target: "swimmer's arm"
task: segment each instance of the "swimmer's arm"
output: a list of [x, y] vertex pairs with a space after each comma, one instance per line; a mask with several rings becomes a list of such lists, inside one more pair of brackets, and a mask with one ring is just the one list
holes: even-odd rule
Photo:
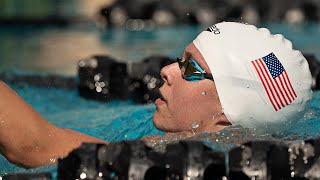
[[73, 130], [60, 128], [52, 124], [47, 121], [11, 89], [4, 83], [0, 79], [0, 152], [12, 163], [28, 168], [54, 164], [57, 158], [67, 156], [69, 152], [81, 145], [82, 142], [107, 143], [101, 140]]

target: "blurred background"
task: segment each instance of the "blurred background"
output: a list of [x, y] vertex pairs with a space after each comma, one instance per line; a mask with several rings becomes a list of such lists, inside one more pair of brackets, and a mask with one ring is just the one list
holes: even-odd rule
[[132, 62], [139, 61], [145, 57], [152, 55], [163, 55], [173, 57], [180, 56], [185, 46], [195, 38], [197, 34], [216, 22], [227, 21], [237, 21], [245, 23], [255, 24], [260, 27], [268, 27], [274, 33], [282, 33], [289, 39], [293, 41], [295, 47], [305, 52], [314, 54], [319, 58], [320, 47], [319, 42], [319, 16], [320, 1], [316, 0], [270, 0], [266, 1], [252, 0], [121, 0], [70, 0], [66, 1], [58, 0], [0, 0], [0, 71], [9, 72], [13, 71], [24, 72], [49, 73], [70, 76], [76, 75], [78, 61], [87, 57], [94, 55], [108, 54], [123, 62]]
[[[320, 89], [320, 66], [316, 59], [320, 59], [320, 27], [319, 23], [320, 15], [320, 0], [180, 0], [22, 0], [0, 0], [0, 80], [4, 80], [20, 95], [48, 120], [55, 125], [80, 131], [107, 141], [112, 141], [136, 139], [153, 134], [162, 134], [152, 124], [152, 116], [155, 109], [154, 105], [137, 105], [127, 101], [103, 103], [84, 100], [78, 96], [100, 100], [124, 100], [131, 99], [139, 103], [150, 103], [158, 97], [157, 87], [161, 86], [160, 67], [176, 57], [180, 57], [185, 46], [189, 44], [199, 33], [215, 23], [223, 21], [235, 21], [269, 28], [272, 33], [280, 33], [293, 42], [294, 48], [301, 50], [304, 54], [308, 54], [307, 59], [314, 60], [311, 69], [314, 80], [318, 86], [313, 88]], [[319, 118], [319, 93], [315, 93], [311, 106], [311, 110], [297, 126], [288, 134], [282, 135], [289, 138], [292, 134], [294, 139], [304, 139], [318, 136], [320, 131]], [[0, 155], [0, 175], [5, 173], [23, 171], [9, 163]], [[250, 133], [243, 133], [243, 139], [253, 139]], [[218, 139], [214, 135], [211, 142], [219, 147]], [[234, 142], [239, 143], [239, 136], [233, 136]], [[18, 83], [18, 81], [27, 82], [28, 85]], [[28, 86], [36, 84], [41, 87]], [[232, 147], [227, 143], [224, 147]], [[229, 134], [233, 135], [232, 128]], [[131, 73], [126, 72], [131, 68]], [[222, 132], [221, 137], [225, 138]], [[207, 134], [202, 137], [207, 138]]]

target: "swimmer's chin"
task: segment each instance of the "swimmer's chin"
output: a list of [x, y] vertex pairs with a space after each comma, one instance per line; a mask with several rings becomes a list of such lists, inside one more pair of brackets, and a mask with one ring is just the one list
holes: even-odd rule
[[170, 129], [164, 126], [165, 123], [164, 122], [162, 118], [160, 117], [158, 116], [160, 116], [158, 111], [157, 109], [153, 115], [153, 125], [159, 130], [165, 132], [175, 132]]
[[153, 116], [153, 125], [159, 130], [165, 132], [167, 132], [167, 130], [161, 126], [159, 122], [158, 123], [159, 120], [157, 118], [156, 112], [157, 113], [156, 111]]

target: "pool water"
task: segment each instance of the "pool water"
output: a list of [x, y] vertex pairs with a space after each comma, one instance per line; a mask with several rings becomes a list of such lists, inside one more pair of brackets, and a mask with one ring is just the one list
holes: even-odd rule
[[[31, 87], [25, 84], [19, 83], [21, 84], [9, 85], [12, 88], [28, 102], [33, 107], [48, 120], [57, 126], [69, 128], [83, 132], [106, 141], [114, 141], [134, 139], [138, 139], [144, 136], [154, 134], [163, 134], [154, 127], [151, 119], [156, 106], [152, 105], [137, 105], [129, 101], [115, 101], [108, 103], [102, 103], [94, 101], [90, 101], [79, 97], [77, 90], [67, 90], [51, 88], [47, 88]], [[8, 163], [2, 158], [0, 161], [0, 167], [1, 173], [24, 171], [24, 169], [19, 168]]]
[[[5, 38], [0, 41], [0, 70], [5, 72], [43, 74], [43, 73], [58, 74], [64, 76], [76, 76], [76, 64], [78, 60], [96, 53], [110, 54], [122, 61], [136, 61], [153, 54], [173, 56], [180, 56], [184, 46], [191, 42], [204, 27], [184, 26], [173, 28], [168, 28], [147, 32], [131, 32], [121, 29], [116, 29], [105, 31], [89, 26], [76, 26], [67, 28], [45, 27], [38, 28], [34, 27], [16, 28], [10, 27], [0, 28], [0, 36]], [[137, 105], [130, 101], [115, 101], [103, 103], [80, 98], [76, 89], [69, 90], [50, 87], [35, 87], [22, 83], [8, 84], [43, 116], [57, 126], [74, 129], [107, 141], [113, 141], [133, 139], [138, 139], [150, 135], [157, 134], [164, 135], [152, 125], [152, 116], [155, 109], [154, 104], [144, 105]], [[313, 98], [310, 103], [310, 107], [304, 118], [299, 121], [290, 131], [279, 135], [257, 135], [253, 132], [236, 126], [228, 128], [216, 134], [205, 133], [191, 138], [203, 141], [214, 149], [226, 151], [242, 142], [255, 139], [272, 139], [284, 141], [294, 141], [317, 137], [320, 132], [319, 114], [320, 110], [320, 92], [315, 92]], [[314, 40], [320, 38], [320, 25], [312, 24], [301, 26], [290, 26], [282, 24], [268, 24], [264, 27], [269, 27], [273, 33], [282, 33], [289, 39], [293, 41], [294, 46], [304, 52], [313, 53], [320, 59], [320, 43]], [[56, 167], [44, 167], [36, 169], [28, 170], [12, 165], [0, 156], [0, 174], [19, 172], [55, 171]], [[165, 138], [153, 146], [159, 149], [163, 148], [165, 144], [177, 140]]]

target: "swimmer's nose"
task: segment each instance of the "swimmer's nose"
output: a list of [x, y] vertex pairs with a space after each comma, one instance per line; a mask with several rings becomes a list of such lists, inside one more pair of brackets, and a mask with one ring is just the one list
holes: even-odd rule
[[177, 73], [180, 73], [180, 69], [179, 68], [178, 63], [173, 63], [171, 64], [166, 66], [161, 69], [160, 74], [165, 83], [169, 85], [172, 85], [174, 82], [175, 77]]

